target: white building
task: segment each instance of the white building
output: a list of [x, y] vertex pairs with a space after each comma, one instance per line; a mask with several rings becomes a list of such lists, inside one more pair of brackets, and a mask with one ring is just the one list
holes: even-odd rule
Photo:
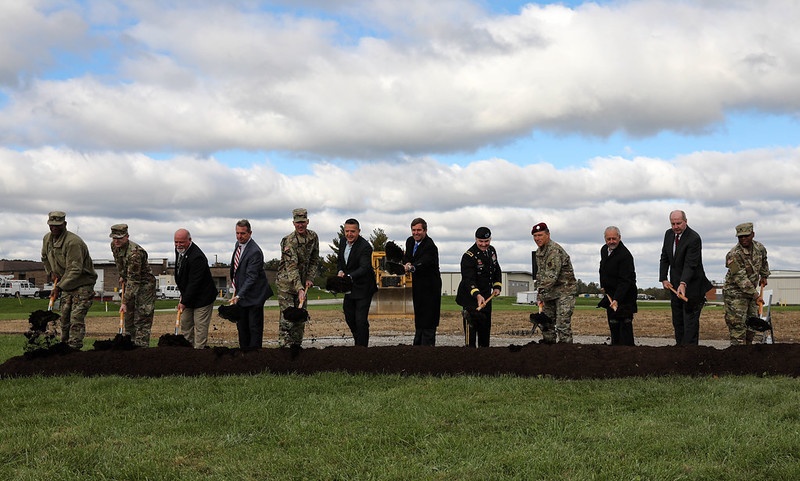
[[800, 271], [778, 270], [772, 270], [768, 280], [768, 284], [766, 288], [773, 290], [773, 304], [781, 305], [790, 304], [800, 304]]

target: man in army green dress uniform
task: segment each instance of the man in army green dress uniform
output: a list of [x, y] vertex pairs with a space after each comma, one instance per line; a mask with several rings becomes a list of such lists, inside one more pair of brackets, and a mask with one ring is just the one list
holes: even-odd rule
[[552, 321], [540, 326], [543, 337], [542, 342], [552, 344], [556, 342], [563, 343], [572, 343], [573, 339], [571, 327], [571, 318], [575, 307], [577, 290], [577, 283], [570, 257], [560, 245], [550, 239], [550, 232], [548, 226], [542, 222], [533, 226], [532, 233], [537, 249], [535, 253], [536, 268], [535, 285], [537, 289], [537, 300], [545, 315]]
[[304, 336], [305, 321], [291, 321], [284, 318], [284, 311], [290, 307], [306, 308], [308, 291], [313, 284], [313, 279], [317, 274], [319, 266], [319, 239], [315, 232], [307, 228], [309, 221], [306, 209], [298, 208], [292, 211], [293, 216], [294, 232], [284, 237], [281, 241], [281, 258], [277, 274], [276, 285], [278, 292], [278, 302], [281, 313], [279, 323], [279, 347], [300, 347]]
[[85, 317], [93, 301], [94, 295], [94, 287], [97, 277], [87, 246], [79, 236], [67, 230], [66, 214], [61, 211], [49, 212], [48, 221], [50, 232], [44, 236], [41, 257], [48, 279], [55, 283], [54, 290], [61, 298], [61, 341], [76, 349], [82, 349], [85, 333]]
[[756, 333], [745, 326], [746, 318], [758, 316], [758, 303], [763, 301], [760, 288], [767, 285], [767, 279], [770, 274], [767, 258], [767, 249], [759, 242], [754, 240], [753, 224], [748, 222], [736, 226], [736, 234], [739, 242], [726, 254], [726, 265], [728, 269], [723, 286], [723, 293], [725, 316], [726, 323], [729, 329], [731, 345], [750, 344], [756, 339]]
[[116, 224], [111, 227], [111, 249], [119, 273], [122, 292], [120, 312], [124, 314], [124, 322], [125, 334], [131, 337], [132, 342], [139, 347], [149, 347], [150, 338], [154, 314], [156, 293], [156, 280], [149, 265], [147, 252], [139, 245], [129, 240], [128, 228], [127, 224]]

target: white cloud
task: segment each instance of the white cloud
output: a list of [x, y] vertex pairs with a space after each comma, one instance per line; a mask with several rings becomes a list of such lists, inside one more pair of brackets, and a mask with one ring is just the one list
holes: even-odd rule
[[48, 148], [23, 152], [0, 150], [0, 170], [11, 174], [0, 179], [0, 196], [4, 201], [0, 221], [0, 258], [38, 258], [48, 210], [66, 210], [71, 231], [78, 228], [95, 258], [108, 258], [108, 228], [117, 221], [130, 224], [132, 238], [146, 247], [153, 258], [172, 257], [172, 234], [178, 227], [187, 227], [208, 256], [227, 261], [235, 222], [240, 218], [249, 218], [267, 258], [278, 257], [278, 240], [291, 231], [290, 210], [302, 206], [310, 209], [311, 227], [321, 236], [323, 256], [345, 218], [357, 217], [366, 237], [376, 228], [383, 228], [391, 240], [403, 241], [408, 235], [410, 219], [420, 215], [429, 222], [429, 233], [439, 245], [443, 270], [457, 270], [460, 255], [473, 241], [474, 230], [481, 225], [491, 227], [502, 265], [506, 270], [530, 270], [531, 225], [543, 221], [549, 224], [554, 239], [570, 252], [577, 274], [586, 281], [595, 280], [603, 229], [611, 224], [622, 228], [623, 239], [635, 255], [642, 286], [656, 285], [661, 238], [669, 227], [668, 212], [675, 208], [686, 210], [690, 225], [703, 236], [706, 268], [713, 279], [722, 280], [724, 254], [735, 242], [733, 227], [744, 220], [756, 222], [757, 237], [768, 246], [772, 268], [800, 269], [800, 258], [793, 239], [800, 226], [797, 214], [800, 197], [800, 149], [766, 149], [733, 153], [697, 153], [673, 160], [645, 158], [628, 159], [614, 158], [595, 159], [583, 169], [557, 169], [544, 163], [522, 167], [497, 159], [478, 161], [464, 167], [442, 164], [432, 159], [357, 165], [352, 171], [329, 163], [317, 165], [310, 175], [285, 176], [264, 163], [246, 168], [230, 168], [211, 158], [179, 156], [166, 160], [119, 153], [83, 154], [67, 149]]
[[[400, 153], [419, 155], [434, 152], [467, 151], [542, 129], [604, 136], [617, 131], [646, 136], [664, 130], [698, 133], [722, 121], [729, 110], [755, 110], [795, 114], [800, 106], [800, 52], [794, 19], [800, 17], [798, 2], [669, 2], [650, 0], [575, 7], [527, 5], [518, 15], [488, 15], [469, 1], [415, 2], [413, 7], [395, 2], [339, 2], [317, 17], [270, 11], [268, 2], [121, 2], [127, 13], [91, 11], [93, 15], [120, 22], [106, 33], [90, 32], [73, 11], [2, 7], [24, 27], [3, 32], [4, 45], [24, 45], [25, 59], [6, 51], [2, 77], [11, 80], [42, 63], [52, 64], [51, 47], [79, 51], [81, 43], [126, 45], [102, 76], [79, 73], [63, 80], [32, 80], [27, 88], [7, 89], [8, 105], [0, 111], [0, 141], [32, 147], [48, 144], [90, 149], [208, 152], [233, 148], [294, 151], [334, 157], [391, 158]], [[44, 25], [45, 36], [33, 38]]]

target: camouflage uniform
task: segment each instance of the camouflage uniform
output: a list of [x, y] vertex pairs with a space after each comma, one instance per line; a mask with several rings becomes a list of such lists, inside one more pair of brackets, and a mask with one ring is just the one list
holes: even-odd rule
[[307, 230], [306, 235], [302, 236], [294, 232], [281, 239], [281, 258], [277, 274], [276, 285], [278, 292], [278, 301], [281, 312], [279, 323], [279, 346], [301, 346], [304, 334], [305, 322], [292, 322], [284, 319], [283, 312], [287, 307], [307, 307], [307, 296], [303, 306], [299, 305], [298, 291], [305, 288], [306, 280], [312, 280], [317, 275], [319, 260], [319, 240], [315, 231]]
[[749, 250], [738, 244], [729, 251], [726, 256], [726, 265], [728, 269], [723, 286], [723, 294], [726, 325], [729, 327], [731, 345], [735, 345], [749, 343], [754, 340], [759, 342], [763, 335], [747, 329], [745, 323], [748, 317], [758, 316], [758, 310], [757, 299], [759, 295], [759, 280], [767, 278], [770, 274], [767, 258], [767, 249], [760, 243], [754, 240]]
[[543, 303], [543, 313], [555, 322], [541, 326], [544, 343], [555, 343], [556, 341], [564, 343], [572, 343], [571, 319], [575, 306], [577, 290], [577, 284], [570, 258], [564, 249], [557, 243], [551, 240], [548, 243], [536, 250], [535, 255], [537, 270], [536, 275], [537, 299]]
[[152, 273], [148, 260], [148, 254], [141, 246], [129, 240], [124, 247], [117, 248], [111, 242], [111, 248], [118, 271], [124, 285], [122, 303], [126, 304], [126, 311], [124, 315], [124, 323], [125, 333], [130, 336], [134, 344], [141, 347], [148, 347], [149, 343], [154, 315], [156, 292], [156, 279]]
[[61, 292], [61, 341], [76, 349], [82, 348], [85, 334], [85, 317], [93, 301], [94, 295], [94, 287], [97, 277], [87, 246], [81, 238], [74, 233], [64, 230], [60, 237], [55, 240], [50, 232], [44, 236], [41, 257], [44, 268], [48, 276], [55, 275], [58, 280], [57, 286]]

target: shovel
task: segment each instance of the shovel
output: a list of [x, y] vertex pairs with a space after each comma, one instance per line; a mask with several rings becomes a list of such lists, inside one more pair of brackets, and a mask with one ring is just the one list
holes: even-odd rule
[[772, 326], [771, 322], [763, 317], [763, 309], [764, 303], [763, 296], [764, 286], [761, 286], [758, 302], [758, 317], [752, 316], [747, 319], [745, 323], [747, 327], [755, 331], [761, 332], [770, 331], [770, 338], [773, 338]]
[[534, 331], [536, 326], [540, 326], [544, 324], [552, 324], [552, 319], [544, 313], [541, 301], [538, 305], [538, 313], [532, 313], [530, 316], [530, 322], [534, 324]]

